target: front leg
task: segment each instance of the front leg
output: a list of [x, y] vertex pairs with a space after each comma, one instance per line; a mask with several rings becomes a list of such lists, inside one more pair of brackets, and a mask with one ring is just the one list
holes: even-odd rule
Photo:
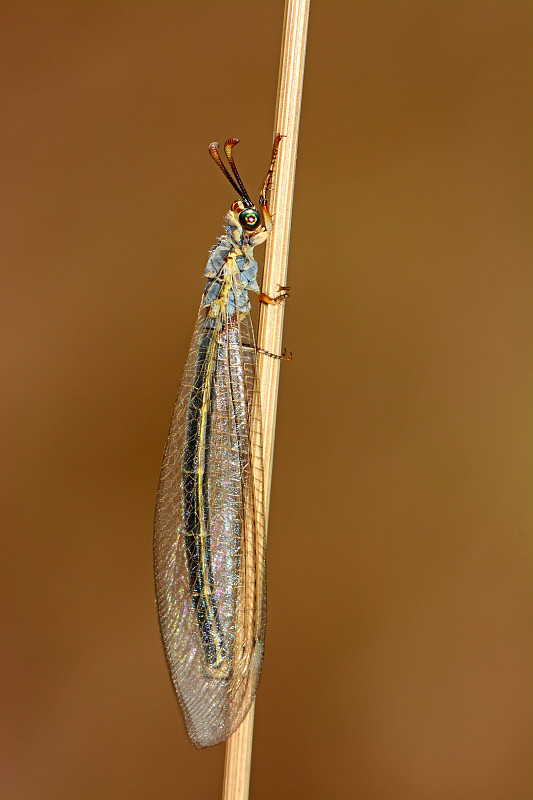
[[285, 138], [285, 135], [277, 134], [274, 142], [271, 163], [269, 170], [263, 182], [260, 193], [260, 203], [262, 214], [264, 228], [267, 234], [271, 232], [272, 228], [272, 218], [267, 199], [267, 193], [270, 187], [278, 152], [279, 146], [282, 138]]

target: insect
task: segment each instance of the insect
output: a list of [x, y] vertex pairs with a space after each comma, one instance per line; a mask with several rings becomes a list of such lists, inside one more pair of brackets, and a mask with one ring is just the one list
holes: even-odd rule
[[281, 287], [278, 296], [270, 297], [260, 292], [253, 248], [266, 240], [273, 226], [267, 199], [281, 137], [276, 136], [270, 168], [262, 184], [258, 208], [252, 203], [236, 168], [232, 150], [239, 140], [230, 138], [223, 146], [233, 177], [222, 162], [217, 141], [209, 145], [210, 154], [239, 196], [226, 216], [225, 233], [211, 250], [204, 274], [207, 280], [173, 415], [161, 471], [155, 518], [154, 558], [157, 601], [163, 644], [172, 681], [181, 705], [190, 739], [198, 748], [223, 742], [241, 723], [254, 700], [262, 666], [266, 615], [265, 592], [265, 536], [260, 401], [255, 369], [257, 353], [250, 316], [249, 291], [257, 292], [262, 303], [279, 303], [288, 296], [288, 287]]

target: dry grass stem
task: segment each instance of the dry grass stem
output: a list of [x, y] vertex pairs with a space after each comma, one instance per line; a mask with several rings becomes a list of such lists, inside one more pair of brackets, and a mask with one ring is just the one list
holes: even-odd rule
[[[271, 197], [271, 208], [274, 218], [274, 227], [267, 243], [262, 291], [271, 295], [277, 294], [279, 287], [287, 284], [287, 270], [300, 112], [302, 94], [309, 7], [310, 0], [286, 0], [285, 9], [274, 136], [279, 133], [284, 135], [279, 151]], [[268, 520], [278, 392], [280, 361], [266, 356], [258, 356], [258, 376], [261, 389], [261, 401], [263, 425], [263, 438], [265, 521], [268, 526]], [[241, 726], [227, 741], [225, 762], [223, 800], [248, 800], [252, 745], [254, 704]], [[282, 304], [261, 306], [258, 341], [259, 347], [271, 353], [279, 353], [281, 349], [284, 309]]]

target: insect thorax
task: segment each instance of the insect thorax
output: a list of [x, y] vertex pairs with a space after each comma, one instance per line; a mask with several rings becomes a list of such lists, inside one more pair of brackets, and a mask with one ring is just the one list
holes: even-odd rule
[[211, 250], [204, 274], [207, 280], [202, 302], [202, 306], [211, 306], [217, 301], [219, 305], [224, 305], [229, 316], [233, 316], [237, 311], [241, 314], [249, 313], [251, 307], [248, 295], [249, 291], [259, 292], [260, 288], [257, 282], [258, 265], [253, 256], [253, 248], [248, 242], [248, 238], [243, 230], [233, 222], [233, 214], [228, 214], [226, 220], [225, 233]]

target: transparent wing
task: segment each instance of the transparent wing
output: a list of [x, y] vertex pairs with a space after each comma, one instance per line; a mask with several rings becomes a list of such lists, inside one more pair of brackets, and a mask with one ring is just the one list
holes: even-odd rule
[[199, 748], [224, 741], [242, 722], [255, 695], [262, 665], [265, 624], [265, 557], [260, 402], [255, 372], [256, 350], [249, 313], [239, 322], [225, 315], [209, 319], [206, 306], [200, 310], [174, 411], [162, 467], [156, 509], [154, 551], [157, 603], [164, 647], [172, 681], [183, 711], [190, 739]]

